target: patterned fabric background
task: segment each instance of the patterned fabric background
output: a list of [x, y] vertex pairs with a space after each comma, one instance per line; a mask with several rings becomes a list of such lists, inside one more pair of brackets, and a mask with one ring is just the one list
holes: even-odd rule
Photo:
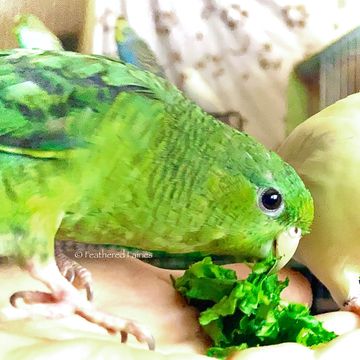
[[296, 63], [317, 52], [333, 41], [360, 24], [358, 0], [197, 0], [187, 1], [165, 0], [90, 0], [84, 49], [88, 52], [111, 55], [115, 55], [115, 45], [113, 40], [115, 19], [120, 14], [125, 15], [134, 29], [148, 42], [157, 55], [167, 74], [172, 81], [205, 109], [210, 112], [235, 112], [241, 115], [244, 130], [255, 136], [263, 143], [272, 148], [276, 148], [285, 136], [286, 90], [289, 74]]

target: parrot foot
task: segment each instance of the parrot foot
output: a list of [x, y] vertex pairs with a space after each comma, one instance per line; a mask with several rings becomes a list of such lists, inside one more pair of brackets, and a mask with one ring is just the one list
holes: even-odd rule
[[34, 262], [28, 263], [27, 269], [33, 277], [44, 283], [51, 291], [50, 293], [38, 291], [22, 291], [14, 293], [10, 299], [10, 303], [21, 311], [23, 318], [31, 318], [35, 316], [43, 316], [49, 318], [56, 318], [69, 316], [75, 314], [90, 322], [100, 326], [108, 331], [108, 333], [113, 335], [118, 334], [121, 336], [121, 342], [126, 343], [129, 334], [133, 335], [139, 342], [148, 344], [149, 350], [154, 350], [155, 346], [155, 341], [149, 330], [137, 322], [130, 320], [116, 317], [100, 311], [95, 308], [93, 304], [81, 296], [77, 289], [62, 276], [54, 261], [49, 264], [40, 266]]
[[84, 306], [78, 305], [75, 306], [70, 300], [65, 298], [61, 300], [53, 294], [44, 292], [34, 291], [21, 291], [13, 294], [10, 298], [11, 305], [17, 308], [19, 307], [19, 302], [21, 299], [26, 306], [21, 308], [28, 311], [28, 316], [40, 315], [52, 319], [65, 317], [74, 313], [82, 317], [92, 323], [99, 325], [108, 331], [112, 335], [120, 333], [122, 343], [126, 343], [130, 332], [140, 343], [147, 343], [149, 350], [154, 350], [155, 344], [153, 337], [147, 329], [141, 325], [133, 321], [116, 317], [99, 311], [85, 303]]
[[87, 300], [92, 301], [93, 299], [93, 292], [92, 277], [90, 272], [86, 268], [82, 266], [74, 260], [65, 255], [61, 249], [61, 245], [57, 242], [55, 245], [55, 256], [57, 265], [61, 273], [72, 285], [81, 290], [84, 289], [86, 290]]

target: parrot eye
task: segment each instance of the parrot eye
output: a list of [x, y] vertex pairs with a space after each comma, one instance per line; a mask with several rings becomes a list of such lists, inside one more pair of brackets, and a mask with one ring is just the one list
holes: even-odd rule
[[284, 205], [282, 195], [276, 189], [272, 188], [267, 188], [260, 191], [258, 202], [262, 211], [269, 215], [276, 216], [274, 215], [279, 215], [279, 214], [283, 209]]

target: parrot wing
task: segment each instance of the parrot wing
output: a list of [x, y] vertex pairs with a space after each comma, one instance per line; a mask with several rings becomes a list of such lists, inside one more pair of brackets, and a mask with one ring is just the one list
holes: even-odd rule
[[87, 146], [96, 130], [117, 96], [121, 92], [137, 93], [152, 98], [157, 97], [150, 88], [146, 87], [142, 81], [138, 80], [129, 73], [127, 65], [93, 56], [81, 56], [75, 53], [63, 52], [48, 52], [29, 50], [15, 50], [0, 53], [0, 151], [39, 157], [65, 157], [68, 151]]

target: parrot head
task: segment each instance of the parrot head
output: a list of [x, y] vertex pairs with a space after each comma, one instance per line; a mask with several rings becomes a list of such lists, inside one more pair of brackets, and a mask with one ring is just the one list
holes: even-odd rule
[[259, 223], [261, 223], [272, 232], [270, 238], [272, 241], [271, 245], [264, 242], [264, 248], [271, 246], [272, 255], [276, 256], [279, 259], [274, 270], [278, 270], [284, 266], [293, 256], [297, 248], [302, 235], [308, 233], [314, 217], [314, 211], [313, 200], [311, 195], [294, 169], [280, 159], [276, 154], [272, 153], [270, 163], [278, 164], [279, 168], [275, 166], [273, 171], [267, 171], [265, 178], [261, 184], [257, 184], [256, 191], [256, 202], [259, 213]]
[[115, 29], [115, 33], [116, 41], [121, 43], [125, 41], [130, 35], [133, 35], [133, 31], [129, 25], [129, 24], [125, 17], [119, 16], [116, 21]]
[[302, 235], [308, 233], [314, 217], [314, 209], [312, 196], [294, 169], [273, 152], [266, 150], [265, 157], [267, 163], [260, 162], [261, 166], [254, 166], [250, 172], [249, 177], [253, 190], [254, 201], [256, 205], [254, 209], [251, 210], [252, 214], [256, 219], [255, 226], [262, 226], [264, 230], [259, 232], [253, 231], [254, 243], [262, 243], [264, 254], [271, 253], [279, 259], [274, 270], [278, 270], [284, 266], [292, 257], [296, 250]]
[[44, 27], [43, 23], [40, 20], [40, 19], [35, 16], [31, 14], [19, 14], [14, 17], [15, 26], [16, 25], [22, 25], [27, 27], [36, 28], [40, 29]]
[[232, 220], [231, 235], [218, 240], [217, 246], [232, 251], [234, 255], [239, 254], [239, 258], [244, 256], [250, 261], [261, 260], [271, 255], [277, 256], [278, 260], [275, 270], [282, 268], [291, 258], [296, 250], [302, 235], [308, 233], [314, 217], [314, 209], [312, 197], [299, 176], [291, 166], [284, 161], [274, 152], [267, 149], [249, 136], [239, 132], [235, 137], [242, 137], [241, 141], [232, 139], [231, 150], [227, 148], [226, 153], [232, 152], [231, 160], [223, 162], [222, 169], [226, 169], [227, 174], [222, 182], [221, 187], [227, 189], [221, 192], [220, 207]]

